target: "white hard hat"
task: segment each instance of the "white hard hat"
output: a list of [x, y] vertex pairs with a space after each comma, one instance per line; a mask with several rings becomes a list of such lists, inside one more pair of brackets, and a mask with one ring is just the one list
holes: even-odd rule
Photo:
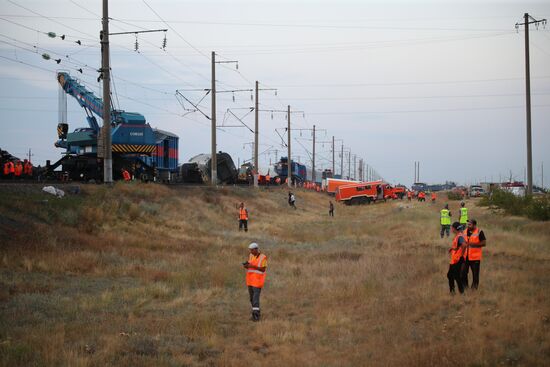
[[254, 242], [255, 243], [251, 243], [248, 247], [250, 249], [257, 249], [259, 248], [258, 244]]

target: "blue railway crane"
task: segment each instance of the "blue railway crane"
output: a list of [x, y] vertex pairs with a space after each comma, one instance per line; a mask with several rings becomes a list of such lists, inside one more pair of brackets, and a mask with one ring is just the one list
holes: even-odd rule
[[[111, 109], [113, 165], [113, 173], [115, 177], [120, 176], [120, 170], [124, 168], [129, 169], [137, 176], [150, 178], [157, 175], [162, 180], [169, 180], [171, 175], [177, 171], [178, 161], [178, 149], [179, 137], [169, 132], [151, 128], [142, 114], [120, 110]], [[61, 165], [63, 172], [73, 179], [99, 179], [102, 172], [100, 168], [102, 161], [98, 157], [98, 137], [101, 133], [101, 129], [96, 117], [103, 118], [103, 101], [66, 72], [58, 72], [57, 77], [59, 84], [65, 93], [75, 98], [79, 105], [86, 111], [88, 127], [77, 128], [72, 132], [68, 133], [68, 124], [63, 121], [58, 124], [58, 140], [54, 146], [65, 149], [64, 156], [55, 164], [47, 167], [50, 173]]]

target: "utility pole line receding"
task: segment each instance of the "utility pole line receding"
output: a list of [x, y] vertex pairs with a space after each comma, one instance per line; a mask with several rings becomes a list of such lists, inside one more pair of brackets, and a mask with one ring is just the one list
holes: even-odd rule
[[287, 131], [287, 136], [288, 140], [287, 145], [288, 150], [287, 165], [287, 175], [288, 187], [291, 188], [292, 186], [292, 174], [291, 153], [291, 112], [290, 105], [288, 105], [287, 108], [287, 124], [288, 122]]
[[316, 131], [316, 127], [317, 126], [313, 125], [313, 136], [312, 163], [312, 182], [315, 182], [316, 177], [315, 166], [315, 147]]
[[211, 107], [211, 185], [214, 186], [217, 184], [217, 160], [216, 131], [217, 125], [216, 118], [216, 87], [215, 72], [216, 66], [215, 53], [216, 52], [212, 51], [211, 62], [212, 62], [211, 89], [212, 98]]
[[519, 29], [519, 25], [523, 25], [525, 29], [525, 63], [526, 85], [526, 123], [527, 157], [527, 195], [532, 195], [533, 191], [533, 182], [532, 159], [532, 151], [531, 106], [530, 83], [530, 71], [529, 48], [529, 25], [534, 23], [537, 28], [539, 24], [546, 25], [546, 19], [537, 20], [525, 12], [524, 17], [524, 23], [516, 23], [515, 28]]
[[101, 70], [103, 81], [103, 125], [101, 134], [103, 141], [103, 165], [104, 183], [109, 184], [113, 183], [112, 166], [112, 149], [111, 126], [111, 109], [110, 86], [110, 61], [109, 38], [109, 27], [108, 4], [108, 0], [103, 0], [103, 7], [102, 30], [100, 34], [100, 39], [102, 55], [102, 65]]

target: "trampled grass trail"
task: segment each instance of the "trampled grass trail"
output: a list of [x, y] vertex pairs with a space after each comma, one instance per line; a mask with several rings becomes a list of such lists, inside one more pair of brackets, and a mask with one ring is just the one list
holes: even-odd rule
[[[40, 192], [39, 186], [0, 187], [0, 362], [1, 366], [230, 366], [474, 366], [511, 365], [550, 365], [550, 224], [500, 215], [467, 201], [472, 216], [489, 239], [482, 264], [480, 290], [450, 297], [446, 277], [450, 239], [439, 239], [439, 210], [445, 202], [435, 204], [400, 201], [353, 207], [336, 205], [334, 218], [328, 218], [328, 195], [296, 190], [298, 211], [288, 208], [286, 189], [196, 188], [135, 184], [118, 184], [113, 188], [83, 185], [81, 194], [58, 199]], [[269, 260], [267, 278], [261, 301], [263, 321], [256, 323], [249, 322], [250, 309], [241, 262], [247, 259], [247, 244], [257, 241]], [[250, 212], [249, 233], [237, 232], [237, 206], [243, 200]], [[456, 219], [458, 202], [450, 202], [451, 211]]]

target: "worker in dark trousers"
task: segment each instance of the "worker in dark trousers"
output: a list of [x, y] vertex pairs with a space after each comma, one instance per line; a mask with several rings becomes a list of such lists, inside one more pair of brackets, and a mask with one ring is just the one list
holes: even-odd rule
[[441, 227], [440, 236], [443, 239], [445, 232], [447, 237], [449, 237], [451, 224], [451, 212], [450, 212], [448, 204], [446, 204], [444, 208], [440, 211], [440, 223]]
[[244, 203], [240, 203], [239, 212], [239, 231], [241, 231], [244, 227], [244, 231], [247, 232], [248, 228], [247, 224], [249, 216], [248, 214], [248, 210], [244, 207]]
[[332, 202], [333, 201], [329, 201], [329, 216], [334, 217], [334, 206]]
[[295, 209], [297, 209], [295, 203], [295, 195], [291, 192], [289, 192], [288, 199], [288, 201], [289, 205]]
[[267, 259], [266, 255], [260, 252], [259, 247], [257, 243], [251, 243], [248, 248], [250, 252], [248, 261], [244, 262], [243, 266], [246, 270], [246, 283], [248, 288], [250, 301], [252, 309], [252, 315], [251, 320], [256, 322], [260, 320], [260, 294], [265, 282], [267, 263]]
[[477, 221], [471, 218], [468, 222], [467, 229], [463, 232], [467, 241], [467, 248], [464, 254], [464, 262], [462, 266], [461, 277], [464, 288], [468, 288], [469, 284], [468, 279], [468, 274], [470, 267], [472, 270], [472, 281], [471, 288], [477, 290], [479, 285], [480, 264], [482, 257], [482, 248], [486, 246], [486, 238], [484, 232], [477, 227]]
[[462, 228], [458, 222], [454, 222], [452, 225], [452, 231], [455, 237], [454, 237], [451, 248], [449, 249], [450, 257], [450, 264], [447, 276], [449, 284], [449, 289], [451, 294], [455, 294], [455, 281], [457, 285], [460, 293], [464, 293], [464, 289], [461, 277], [462, 262], [464, 261], [463, 256], [467, 243]]

